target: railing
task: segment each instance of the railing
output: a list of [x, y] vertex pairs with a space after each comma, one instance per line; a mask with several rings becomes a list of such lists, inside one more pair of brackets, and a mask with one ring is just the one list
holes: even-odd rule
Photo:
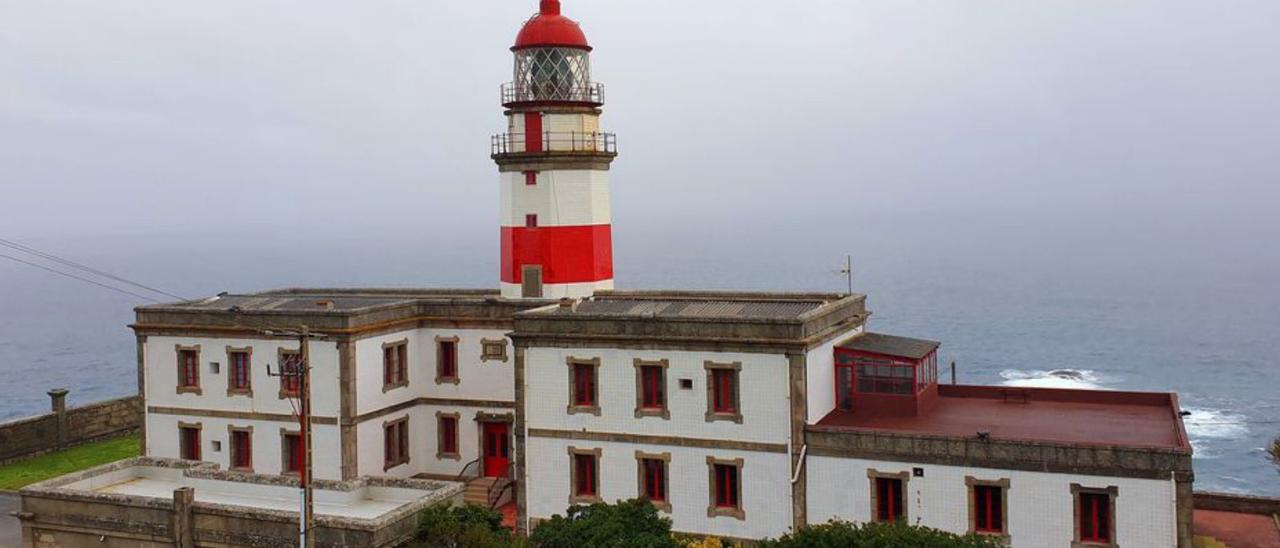
[[506, 491], [514, 489], [516, 482], [514, 478], [514, 462], [509, 462], [504, 478], [500, 478], [491, 485], [487, 497], [488, 504], [491, 509], [497, 506], [497, 503]]
[[491, 137], [491, 155], [497, 155], [546, 152], [599, 152], [617, 154], [616, 135], [611, 133], [591, 132], [543, 132], [540, 142], [529, 141], [525, 134], [499, 134]]
[[603, 85], [599, 83], [589, 83], [585, 85], [574, 85], [562, 86], [549, 83], [541, 84], [520, 85], [513, 83], [506, 83], [501, 86], [501, 97], [503, 106], [517, 103], [546, 101], [559, 102], [574, 102], [600, 105], [604, 103]]
[[[482, 459], [478, 458], [467, 463], [456, 477], [456, 481], [465, 483], [469, 479], [479, 476], [481, 460]], [[469, 475], [467, 470], [471, 470], [473, 466], [475, 467], [474, 474]]]

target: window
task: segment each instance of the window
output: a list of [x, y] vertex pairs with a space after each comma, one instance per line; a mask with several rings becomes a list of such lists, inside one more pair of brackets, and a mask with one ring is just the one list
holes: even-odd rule
[[290, 432], [282, 430], [282, 472], [285, 474], [299, 474], [303, 466], [303, 461], [304, 451], [302, 446], [301, 437], [298, 432]]
[[295, 374], [301, 366], [301, 353], [297, 350], [289, 350], [281, 348], [278, 352], [278, 357], [279, 369], [281, 374], [280, 379], [279, 398], [282, 399], [290, 397], [296, 397], [300, 395], [301, 377]]
[[525, 178], [525, 184], [528, 186], [533, 186], [537, 184], [538, 171], [524, 171], [523, 174]]
[[571, 472], [570, 477], [571, 487], [570, 504], [593, 503], [602, 501], [599, 495], [599, 461], [602, 453], [601, 449], [587, 450], [582, 450], [570, 447], [569, 454], [571, 461]]
[[177, 353], [177, 394], [187, 393], [200, 394], [200, 371], [199, 367], [200, 359], [200, 346], [185, 347], [180, 345], [176, 347]]
[[706, 421], [726, 420], [741, 423], [742, 419], [740, 400], [739, 375], [741, 368], [741, 362], [721, 364], [708, 361], [704, 364], [707, 374], [707, 389], [708, 409], [706, 415]]
[[383, 344], [383, 366], [384, 380], [383, 393], [398, 388], [408, 386], [408, 340], [403, 340]]
[[965, 481], [969, 491], [970, 532], [974, 533], [992, 535], [1003, 535], [1007, 534], [1006, 507], [1006, 494], [1010, 484], [1008, 479], [993, 481], [980, 480], [967, 476]]
[[526, 214], [525, 226], [528, 228], [534, 228], [538, 227], [538, 216], [535, 214]]
[[600, 410], [598, 399], [598, 371], [600, 362], [599, 358], [588, 360], [569, 357], [567, 361], [569, 368], [570, 399], [568, 409], [568, 413], [590, 413], [600, 415]]
[[437, 412], [438, 429], [437, 452], [437, 458], [459, 459], [459, 442], [458, 427], [460, 416], [458, 413], [449, 414]]
[[410, 462], [409, 452], [408, 418], [406, 417], [401, 419], [384, 423], [384, 471]]
[[1076, 530], [1076, 545], [1093, 546], [1114, 546], [1115, 531], [1114, 500], [1118, 493], [1117, 488], [1096, 489], [1086, 488], [1074, 483], [1070, 488], [1075, 498]]
[[456, 337], [437, 337], [437, 376], [436, 381], [438, 384], [447, 383], [458, 384], [457, 344], [459, 339]]
[[235, 348], [227, 347], [228, 377], [228, 395], [252, 395], [251, 384], [251, 348]]
[[179, 428], [179, 444], [180, 458], [184, 460], [201, 460], [201, 426], [198, 424], [191, 425], [180, 423]]
[[491, 340], [487, 339], [482, 339], [482, 352], [481, 361], [500, 361], [505, 362], [508, 360], [507, 351], [507, 343], [506, 339]]
[[907, 483], [910, 477], [911, 472], [893, 473], [884, 473], [869, 469], [868, 476], [871, 482], [871, 501], [872, 517], [874, 521], [887, 522], [891, 523], [906, 520], [907, 514], [905, 491]]
[[[883, 360], [859, 357], [856, 369], [857, 383], [857, 392], [887, 394], [910, 395], [914, 393], [913, 388], [915, 381], [915, 367], [910, 364], [896, 364]], [[873, 361], [878, 363], [874, 365], [867, 363]]]
[[637, 450], [636, 455], [638, 466], [638, 494], [647, 499], [660, 509], [669, 512], [671, 511], [671, 505], [668, 500], [668, 467], [671, 457], [670, 453], [654, 454], [647, 454]]
[[708, 456], [707, 461], [709, 467], [710, 485], [710, 504], [708, 508], [708, 517], [726, 516], [744, 520], [745, 516], [742, 505], [741, 476], [744, 461], [740, 459], [728, 460], [721, 460]]
[[252, 462], [252, 428], [243, 428], [229, 427], [230, 451], [230, 469], [238, 471], [252, 471], [253, 467]]
[[636, 390], [637, 398], [635, 414], [636, 418], [645, 417], [661, 417], [665, 419], [670, 418], [667, 402], [666, 373], [668, 366], [668, 360], [650, 361], [635, 359], [634, 363], [636, 370]]

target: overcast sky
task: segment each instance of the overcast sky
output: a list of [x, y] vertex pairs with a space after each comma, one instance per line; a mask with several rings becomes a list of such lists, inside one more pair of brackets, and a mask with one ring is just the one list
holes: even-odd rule
[[[697, 239], [722, 229], [746, 238], [834, 234], [871, 218], [885, 232], [936, 218], [959, 230], [970, 221], [1024, 217], [1036, 231], [1050, 227], [1167, 248], [1191, 240], [1231, 249], [1240, 257], [1276, 256], [1280, 172], [1280, 1], [1151, 0], [929, 1], [771, 0], [565, 0], [565, 14], [581, 21], [593, 46], [594, 77], [606, 85], [605, 128], [618, 133], [621, 153], [613, 172], [615, 222], [633, 235], [669, 231]], [[536, 10], [536, 0], [442, 1], [221, 0], [214, 2], [115, 0], [0, 0], [0, 235], [29, 241], [59, 235], [302, 230], [363, 235], [403, 230], [494, 238], [498, 215], [496, 168], [489, 159], [488, 137], [504, 128], [497, 88], [511, 77], [510, 46], [521, 22]]]

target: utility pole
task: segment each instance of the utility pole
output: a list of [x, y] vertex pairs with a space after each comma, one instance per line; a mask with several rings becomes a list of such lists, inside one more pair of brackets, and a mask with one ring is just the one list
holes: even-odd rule
[[314, 548], [314, 511], [312, 480], [313, 446], [312, 441], [311, 398], [309, 352], [309, 344], [310, 334], [308, 326], [303, 325], [299, 336], [300, 352], [300, 395], [301, 399], [300, 422], [300, 433], [304, 451], [301, 475], [303, 506], [300, 520], [301, 548]]
[[[299, 548], [314, 548], [314, 517], [313, 478], [313, 459], [311, 393], [309, 354], [309, 340], [314, 336], [321, 336], [310, 332], [308, 326], [303, 325], [298, 332], [299, 350], [296, 358], [279, 363], [279, 373], [272, 373], [268, 365], [268, 375], [281, 377], [283, 383], [296, 386], [300, 404], [298, 412], [301, 459], [299, 474], [300, 479]], [[263, 333], [270, 336], [291, 336], [292, 333], [267, 330]]]

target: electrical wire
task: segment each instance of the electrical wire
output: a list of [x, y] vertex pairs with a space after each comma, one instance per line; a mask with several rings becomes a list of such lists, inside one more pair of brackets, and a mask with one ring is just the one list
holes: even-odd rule
[[26, 253], [105, 278], [168, 297], [184, 301], [189, 300], [177, 295], [123, 278], [43, 251], [13, 241], [0, 238], [0, 245]]
[[160, 302], [159, 300], [113, 286], [61, 271], [42, 265], [5, 254], [0, 254], [0, 258], [3, 258], [47, 271], [56, 274], [98, 286], [113, 291], [142, 299], [156, 303]]

